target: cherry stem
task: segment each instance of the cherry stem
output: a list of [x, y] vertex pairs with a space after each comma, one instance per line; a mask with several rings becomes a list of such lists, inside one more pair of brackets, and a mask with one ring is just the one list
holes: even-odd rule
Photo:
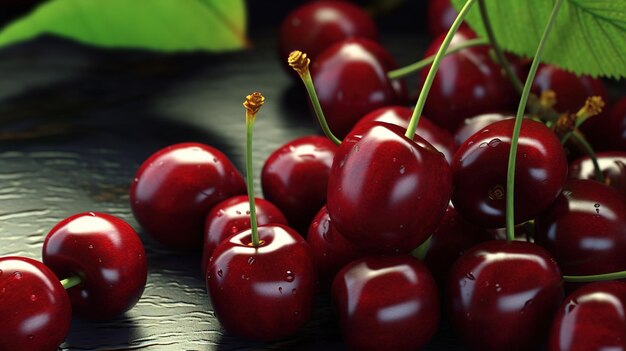
[[425, 261], [424, 260], [430, 248], [432, 240], [432, 235], [431, 235], [419, 246], [417, 248], [413, 250], [412, 255], [421, 261]]
[[[436, 55], [432, 55], [414, 63], [408, 65], [388, 72], [387, 75], [389, 79], [395, 79], [403, 77], [414, 72], [418, 71], [434, 62]], [[477, 46], [488, 45], [489, 41], [484, 38], [475, 38], [466, 41], [446, 51], [444, 55], [448, 56], [458, 52], [464, 49]]]
[[76, 275], [77, 276], [71, 276], [68, 278], [61, 280], [60, 282], [64, 289], [67, 290], [78, 285], [82, 283], [82, 279], [81, 277]]
[[583, 283], [601, 281], [613, 280], [626, 279], [626, 271], [617, 272], [602, 274], [593, 275], [577, 276], [572, 276], [564, 275], [563, 277], [564, 281], [568, 282], [577, 283]]
[[243, 104], [246, 110], [246, 178], [250, 212], [251, 236], [251, 242], [254, 247], [258, 247], [260, 244], [256, 214], [254, 190], [254, 181], [252, 159], [252, 142], [253, 130], [256, 114], [264, 103], [265, 99], [261, 93], [255, 92], [246, 97], [246, 99]]
[[309, 70], [310, 60], [305, 53], [296, 50], [291, 52], [288, 58], [288, 63], [299, 75], [305, 86], [314, 110], [317, 119], [320, 126], [326, 137], [332, 141], [336, 145], [341, 145], [341, 140], [334, 135], [330, 129], [324, 114], [316, 92], [316, 90]]
[[468, 0], [460, 11], [445, 37], [434, 59], [421, 91], [410, 121], [405, 134], [406, 137], [413, 140], [414, 135], [426, 102], [426, 100], [438, 69], [454, 36], [466, 15], [476, 0]]
[[590, 158], [594, 167], [594, 171], [595, 177], [598, 182], [604, 183], [605, 181], [604, 175], [601, 170], [595, 152], [592, 147], [583, 136], [579, 133], [575, 131], [571, 134], [576, 140], [583, 148], [587, 154]]
[[533, 81], [535, 77], [547, 38], [550, 33], [563, 0], [556, 0], [550, 16], [539, 43], [525, 83], [522, 92], [516, 115], [515, 123], [511, 140], [511, 146], [509, 156], [507, 174], [506, 207], [506, 238], [508, 242], [514, 240], [514, 229], [515, 225], [514, 216], [514, 184], [516, 158], [518, 143], [524, 113], [529, 96]]

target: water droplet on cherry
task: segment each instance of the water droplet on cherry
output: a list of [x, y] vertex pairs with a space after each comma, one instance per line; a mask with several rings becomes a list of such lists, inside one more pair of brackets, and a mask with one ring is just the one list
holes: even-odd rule
[[487, 144], [491, 147], [497, 147], [501, 142], [502, 141], [498, 138], [495, 138], [493, 139]]
[[487, 145], [487, 142], [483, 142], [479, 144], [479, 148], [483, 148], [487, 147], [488, 143]]
[[292, 289], [292, 295], [296, 295], [296, 289], [294, 289], [296, 288]]
[[34, 294], [33, 293], [30, 297], [30, 300], [33, 302], [37, 301], [38, 297]]
[[473, 276], [473, 272], [470, 272], [466, 274], [466, 277], [471, 280], [475, 280], [476, 279], [474, 275]]
[[22, 277], [22, 273], [18, 271], [17, 271], [13, 273], [14, 278], [18, 280], [20, 280]]
[[255, 258], [253, 257], [249, 257], [247, 261], [249, 265], [251, 265], [255, 262]]
[[223, 273], [222, 269], [219, 269], [217, 272], [217, 273], [219, 277], [223, 277]]
[[281, 295], [283, 291], [283, 288], [281, 287], [279, 287], [278, 290]]
[[285, 275], [285, 281], [289, 282], [293, 282], [295, 280], [295, 276], [293, 272], [288, 270]]
[[36, 337], [33, 335], [28, 335], [27, 339], [28, 337], [28, 340], [32, 340]]
[[401, 165], [399, 169], [399, 173], [402, 174], [404, 174], [406, 170], [405, 171], [405, 166], [403, 165]]

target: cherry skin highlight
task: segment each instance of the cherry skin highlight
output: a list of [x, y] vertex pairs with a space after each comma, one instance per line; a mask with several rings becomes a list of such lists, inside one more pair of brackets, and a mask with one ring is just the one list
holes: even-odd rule
[[219, 244], [210, 259], [206, 277], [207, 287], [216, 316], [224, 328], [230, 333], [246, 338], [265, 341], [279, 340], [293, 335], [308, 322], [313, 308], [316, 285], [316, 275], [309, 246], [299, 234], [287, 227], [279, 225], [258, 226], [259, 237], [261, 244], [255, 248], [251, 242], [251, 231], [247, 230], [233, 236]]
[[56, 350], [65, 339], [70, 327], [71, 319], [71, 306], [67, 295], [57, 276], [47, 267], [42, 263], [29, 258], [12, 256], [0, 257], [0, 317], [0, 350], [40, 351], [45, 350]]
[[276, 205], [286, 216], [291, 227], [305, 236], [310, 224], [320, 207], [326, 203], [326, 192], [328, 177], [337, 146], [325, 137], [319, 136], [305, 136], [291, 141], [274, 151], [266, 160], [261, 173], [261, 183], [265, 198]]
[[[455, 9], [450, 0], [429, 0], [428, 6], [427, 29], [431, 37], [436, 37], [442, 34], [446, 34], [456, 18], [459, 12]], [[460, 29], [466, 30], [470, 30], [465, 23], [462, 23]]]
[[[475, 134], [459, 147], [454, 157], [452, 169], [455, 190], [452, 199], [456, 210], [466, 219], [478, 225], [489, 228], [505, 227], [507, 169], [514, 119], [508, 119], [491, 124]], [[517, 153], [515, 180], [515, 223], [519, 224], [533, 218], [547, 208], [558, 196], [567, 178], [567, 161], [559, 140], [551, 130], [541, 123], [526, 119], [522, 123]]]
[[537, 245], [519, 241], [508, 242], [499, 240], [485, 242], [474, 247], [463, 255], [451, 269], [448, 281], [448, 307], [450, 319], [466, 345], [473, 350], [535, 350], [546, 341], [550, 324], [563, 296], [563, 285], [560, 271], [553, 257], [544, 249]]
[[220, 201], [232, 196], [246, 194], [246, 187], [243, 178], [228, 158], [215, 148], [199, 143], [180, 143], [161, 149], [149, 157], [140, 167], [131, 185], [130, 200], [133, 214], [144, 230], [159, 242], [171, 248], [188, 250], [193, 249], [199, 250], [202, 246], [204, 221], [210, 209]]
[[616, 103], [610, 111], [609, 117], [604, 129], [605, 132], [608, 133], [610, 137], [609, 142], [609, 149], [616, 150], [626, 151], [626, 97], [623, 97]]
[[[240, 195], [224, 200], [213, 207], [207, 216], [205, 224], [204, 239], [204, 245], [202, 261], [202, 273], [205, 273], [208, 262], [216, 247], [229, 236], [251, 228], [249, 199], [247, 195]], [[258, 225], [272, 224], [287, 224], [287, 220], [280, 210], [269, 201], [259, 198], [255, 198], [256, 217]]]
[[335, 277], [332, 287], [332, 297], [338, 313], [340, 325], [345, 342], [350, 349], [359, 350], [417, 350], [426, 344], [436, 332], [439, 319], [439, 301], [435, 282], [425, 266], [412, 256], [395, 256], [387, 257], [369, 256], [352, 262], [342, 269]]
[[132, 227], [124, 221], [116, 217], [101, 213], [90, 212], [77, 214], [67, 218], [57, 224], [48, 234], [44, 242], [42, 253], [43, 262], [62, 279], [78, 275], [82, 280], [81, 284], [67, 290], [74, 312], [81, 317], [94, 320], [108, 320], [125, 312], [135, 305], [143, 293], [147, 278], [147, 263], [144, 247], [139, 237]]
[[[626, 197], [626, 151], [609, 151], [596, 153], [596, 157], [601, 171], [604, 177], [604, 183], [620, 192]], [[571, 163], [569, 167], [569, 177], [576, 179], [588, 179], [595, 180], [595, 173], [593, 163], [589, 156], [584, 156]]]
[[458, 148], [468, 139], [473, 135], [482, 129], [493, 123], [503, 120], [507, 119], [514, 118], [516, 112], [510, 112], [508, 113], [490, 113], [482, 114], [469, 118], [465, 119], [463, 123], [459, 126], [454, 134], [454, 140]]

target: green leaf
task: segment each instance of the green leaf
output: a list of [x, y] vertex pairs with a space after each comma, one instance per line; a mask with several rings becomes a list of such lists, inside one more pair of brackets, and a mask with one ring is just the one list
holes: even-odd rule
[[[626, 0], [565, 0], [556, 19], [555, 25], [547, 41], [542, 61], [556, 65], [580, 75], [585, 74], [618, 78], [626, 77]], [[555, 1], [539, 0], [485, 0], [487, 10], [498, 44], [504, 49], [520, 55], [533, 56]], [[479, 36], [487, 37], [477, 5], [473, 7], [466, 20]], [[466, 0], [452, 0], [458, 10]]]
[[31, 39], [43, 34], [52, 34], [72, 39], [82, 43], [109, 48], [136, 48], [165, 51], [193, 51], [197, 50], [216, 51], [234, 50], [247, 46], [246, 27], [246, 16], [244, 0], [49, 0], [25, 17], [14, 22], [0, 31], [0, 47]]

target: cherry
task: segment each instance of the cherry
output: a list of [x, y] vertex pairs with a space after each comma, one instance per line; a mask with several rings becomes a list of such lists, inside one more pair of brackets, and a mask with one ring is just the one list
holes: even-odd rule
[[534, 350], [544, 341], [548, 333], [548, 328], [563, 296], [563, 285], [559, 269], [554, 259], [546, 250], [537, 245], [520, 241], [507, 242], [498, 240], [486, 242], [476, 246], [462, 256], [451, 269], [448, 284], [450, 319], [460, 334], [466, 345], [475, 350]]
[[565, 275], [591, 275], [626, 270], [626, 208], [626, 203], [620, 193], [602, 184], [589, 180], [568, 180], [561, 194], [549, 208], [536, 218], [536, 241], [553, 254]]
[[464, 143], [468, 139], [473, 135], [482, 129], [495, 122], [500, 121], [506, 119], [513, 118], [515, 114], [513, 111], [508, 113], [487, 113], [478, 115], [464, 120], [463, 124], [459, 126], [454, 134], [454, 139], [457, 146], [458, 147]]
[[[454, 157], [452, 168], [455, 190], [452, 200], [457, 211], [468, 220], [478, 225], [490, 228], [504, 227], [505, 221], [507, 167], [514, 123], [514, 119], [507, 119], [489, 125], [469, 138], [458, 150]], [[533, 218], [549, 206], [559, 194], [567, 178], [567, 161], [559, 140], [551, 130], [541, 123], [532, 120], [524, 119], [522, 125], [517, 154], [517, 164], [515, 176], [515, 223], [521, 223]]]
[[[416, 134], [422, 137], [439, 151], [443, 153], [447, 161], [451, 162], [456, 146], [452, 137], [448, 131], [441, 128], [425, 118], [421, 118], [417, 127]], [[409, 108], [401, 106], [389, 106], [380, 108], [369, 113], [362, 117], [352, 130], [360, 130], [367, 127], [366, 125], [376, 121], [389, 123], [397, 125], [406, 129], [408, 127], [413, 111]]]
[[[595, 155], [599, 165], [600, 169], [604, 176], [604, 180], [605, 184], [620, 191], [626, 197], [626, 151], [610, 151], [608, 152], [600, 152]], [[595, 173], [593, 163], [589, 156], [584, 156], [571, 163], [569, 167], [569, 177], [579, 179], [591, 179], [595, 180]]]
[[357, 246], [343, 237], [344, 236], [333, 227], [326, 205], [318, 213], [312, 222], [306, 239], [311, 248], [314, 262], [320, 283], [325, 285], [330, 284], [338, 271], [350, 262], [365, 255], [365, 252]]
[[338, 312], [340, 325], [345, 342], [351, 349], [360, 350], [417, 350], [424, 346], [432, 337], [437, 329], [439, 318], [439, 300], [434, 280], [424, 265], [411, 256], [399, 256], [385, 257], [369, 256], [350, 263], [337, 274], [332, 284], [332, 296]]
[[335, 43], [351, 37], [363, 37], [374, 41], [378, 39], [378, 33], [375, 23], [366, 12], [359, 7], [348, 2], [338, 1], [315, 1], [301, 6], [289, 14], [283, 21], [280, 28], [279, 47], [280, 58], [283, 63], [291, 51], [298, 50], [305, 52], [314, 60], [326, 49]]
[[[250, 208], [247, 194], [227, 199], [219, 203], [212, 208], [206, 218], [204, 236], [204, 245], [202, 261], [202, 272], [205, 273], [208, 262], [215, 249], [218, 244], [232, 235], [250, 228]], [[259, 198], [255, 198], [256, 216], [259, 225], [270, 224], [287, 224], [287, 220], [280, 210], [269, 201]]]
[[97, 320], [105, 320], [110, 319], [132, 308], [142, 295], [147, 279], [147, 263], [143, 245], [139, 237], [132, 227], [124, 221], [108, 214], [90, 212], [73, 215], [59, 222], [48, 234], [44, 242], [42, 253], [43, 262], [61, 278], [76, 276], [81, 277], [81, 284], [67, 290], [74, 312], [82, 317]]
[[404, 136], [405, 129], [388, 123], [374, 122], [371, 128], [361, 133], [348, 135], [338, 149], [330, 172], [327, 197], [328, 201], [327, 205], [333, 225], [349, 240], [363, 248], [381, 252], [409, 252], [427, 239], [442, 218], [450, 198], [451, 188], [450, 170], [444, 156], [418, 135], [411, 140]]
[[394, 85], [387, 77], [387, 71], [397, 68], [395, 61], [391, 55], [377, 43], [361, 38], [351, 38], [335, 44], [324, 51], [313, 63], [311, 67], [311, 75], [322, 107], [331, 130], [338, 138], [343, 138], [363, 115], [377, 108], [396, 103], [401, 103], [407, 100], [405, 87], [402, 83]]
[[131, 185], [130, 194], [131, 208], [136, 218], [143, 228], [158, 241], [170, 247], [181, 249], [198, 249], [202, 247], [203, 229], [205, 219], [208, 212], [216, 203], [234, 195], [245, 194], [245, 184], [242, 177], [227, 157], [215, 148], [199, 143], [180, 143], [161, 149], [149, 157], [140, 167]]
[[326, 192], [328, 177], [337, 146], [323, 136], [306, 136], [294, 140], [282, 146], [271, 154], [264, 164], [261, 175], [261, 182], [264, 196], [278, 207], [287, 216], [290, 226], [295, 229], [304, 236], [313, 218], [321, 206], [326, 203]]
[[605, 281], [592, 283], [582, 287], [569, 295], [562, 304], [552, 325], [549, 346], [549, 351], [618, 350], [626, 349], [626, 297], [626, 283], [617, 281]]
[[[428, 32], [432, 37], [436, 37], [442, 34], [446, 34], [454, 21], [458, 15], [458, 11], [455, 9], [450, 0], [430, 0], [428, 4], [427, 25]], [[464, 30], [469, 30], [469, 27], [463, 23], [460, 28]]]
[[603, 130], [610, 136], [609, 145], [611, 149], [626, 151], [626, 97], [623, 97], [614, 105], [610, 112], [609, 118]]
[[40, 262], [24, 257], [9, 256], [0, 258], [0, 317], [0, 350], [16, 350], [25, 351], [56, 350], [65, 338], [69, 330], [71, 321], [71, 306], [67, 295], [59, 280], [51, 270]]
[[[453, 132], [461, 125], [464, 119], [481, 114], [496, 111], [505, 111], [511, 108], [515, 95], [513, 87], [502, 74], [499, 66], [489, 56], [487, 46], [464, 49], [454, 54], [444, 58], [435, 78], [423, 113], [438, 125]], [[471, 32], [461, 30], [456, 33], [450, 46], [452, 48], [476, 36]], [[442, 35], [433, 41], [425, 53], [425, 57], [435, 54], [446, 36]], [[422, 81], [426, 79], [429, 69], [425, 69], [420, 72]]]

